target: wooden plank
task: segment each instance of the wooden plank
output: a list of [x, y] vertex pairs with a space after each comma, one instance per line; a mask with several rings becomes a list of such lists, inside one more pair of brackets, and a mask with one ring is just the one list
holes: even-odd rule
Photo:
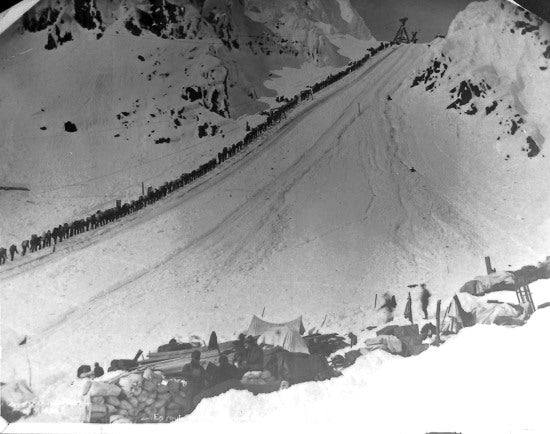
[[[190, 355], [193, 351], [198, 350], [202, 353], [210, 351], [207, 346], [203, 346], [190, 349], [174, 351], [160, 352], [150, 352], [147, 357], [148, 359], [155, 360], [159, 360], [179, 357], [184, 356], [188, 354]], [[229, 341], [225, 342], [219, 343], [219, 348], [221, 352], [234, 348], [236, 341]]]

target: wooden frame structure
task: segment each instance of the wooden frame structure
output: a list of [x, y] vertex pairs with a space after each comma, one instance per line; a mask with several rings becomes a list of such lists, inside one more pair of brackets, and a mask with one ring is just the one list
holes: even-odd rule
[[405, 24], [408, 19], [407, 17], [400, 19], [401, 25], [398, 30], [392, 42], [397, 44], [404, 43], [409, 43], [411, 42], [411, 38], [410, 38], [406, 29]]

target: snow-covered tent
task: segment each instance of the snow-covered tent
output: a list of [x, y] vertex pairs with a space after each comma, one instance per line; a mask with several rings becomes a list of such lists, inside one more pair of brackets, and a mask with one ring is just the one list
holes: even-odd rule
[[524, 303], [520, 304], [500, 303], [487, 302], [469, 294], [463, 293], [455, 295], [444, 316], [441, 328], [442, 332], [451, 333], [457, 333], [460, 329], [477, 324], [518, 325], [523, 323], [531, 313], [529, 303]]
[[463, 293], [467, 293], [478, 296], [497, 291], [513, 291], [518, 287], [518, 283], [516, 277], [513, 272], [504, 271], [502, 272], [496, 272], [489, 275], [475, 277], [474, 279], [465, 283], [462, 287], [459, 292]]
[[264, 344], [276, 347], [280, 347], [292, 353], [301, 353], [310, 354], [306, 343], [298, 331], [292, 330], [286, 326], [279, 326], [267, 330], [260, 335], [258, 339], [258, 344]]
[[281, 327], [286, 327], [291, 330], [295, 331], [299, 334], [302, 335], [305, 331], [302, 320], [302, 316], [299, 317], [291, 321], [284, 323], [271, 323], [264, 320], [254, 315], [251, 322], [246, 334], [250, 336], [261, 336], [264, 332]]

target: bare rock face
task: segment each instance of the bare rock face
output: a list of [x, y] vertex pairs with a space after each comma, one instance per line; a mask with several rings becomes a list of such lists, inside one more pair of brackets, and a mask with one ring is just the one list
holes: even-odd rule
[[329, 40], [330, 35], [339, 34], [350, 35], [358, 39], [367, 40], [373, 37], [361, 18], [355, 11], [348, 0], [309, 0], [305, 2], [297, 2], [290, 0], [284, 0], [273, 2], [266, 0], [246, 0], [246, 14], [255, 21], [264, 23], [278, 37], [288, 42], [297, 52], [320, 65], [343, 64], [346, 60], [339, 55], [336, 48]]

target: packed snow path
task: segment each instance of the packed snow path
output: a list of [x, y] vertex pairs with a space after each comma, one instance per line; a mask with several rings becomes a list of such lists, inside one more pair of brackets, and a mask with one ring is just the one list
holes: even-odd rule
[[443, 197], [434, 185], [425, 183], [421, 175], [410, 171], [406, 161], [413, 150], [399, 148], [399, 115], [386, 98], [409, 76], [411, 66], [426, 48], [422, 46], [404, 46], [378, 54], [356, 72], [316, 95], [313, 101], [294, 110], [289, 119], [267, 137], [187, 189], [120, 222], [62, 243], [57, 252], [2, 272], [2, 376], [26, 378], [25, 352], [16, 343], [26, 334], [30, 335], [28, 347], [32, 362], [41, 365], [32, 375], [38, 393], [47, 394], [46, 386], [70, 381], [80, 363], [133, 356], [138, 348], [151, 350], [175, 335], [208, 334], [215, 329], [222, 341], [247, 327], [251, 315], [265, 309], [269, 320], [284, 320], [303, 313], [308, 327], [319, 326], [325, 314], [329, 314], [325, 327], [346, 330], [369, 324], [374, 293], [407, 290], [406, 285], [424, 277], [434, 284], [464, 281], [479, 260], [478, 234]]

